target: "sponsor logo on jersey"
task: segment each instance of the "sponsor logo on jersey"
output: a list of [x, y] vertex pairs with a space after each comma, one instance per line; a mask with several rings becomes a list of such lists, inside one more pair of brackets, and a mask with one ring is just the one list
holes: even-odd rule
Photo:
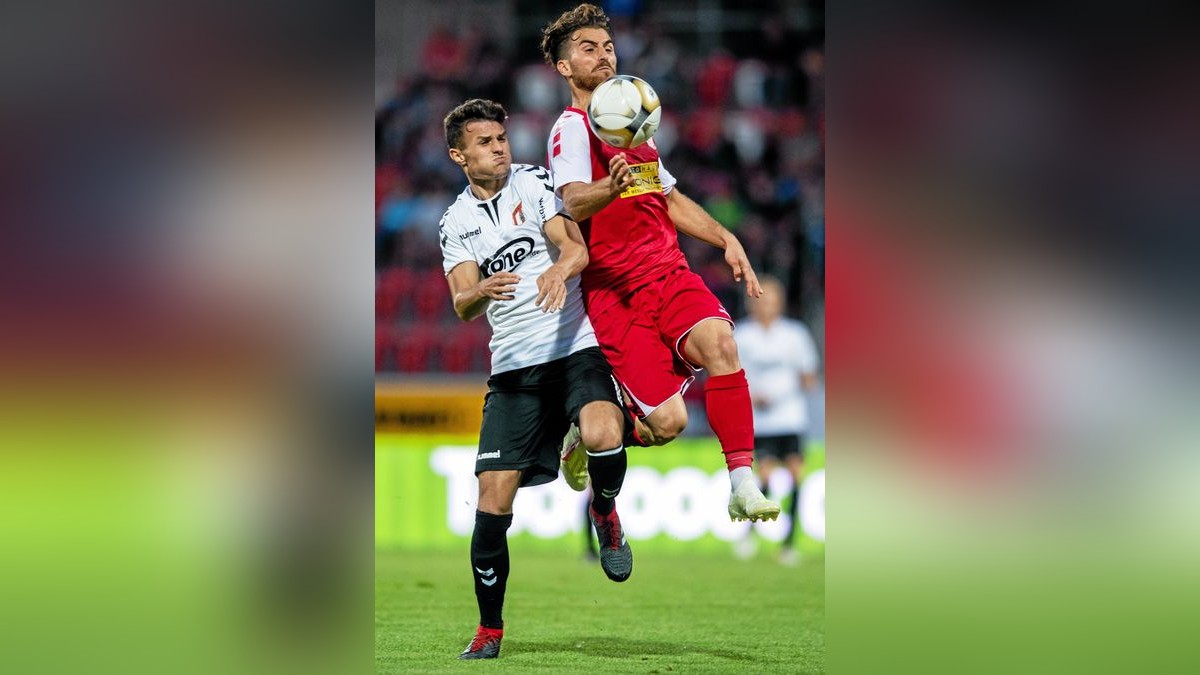
[[533, 254], [534, 242], [531, 237], [520, 237], [507, 243], [499, 249], [491, 256], [485, 259], [480, 266], [485, 277], [489, 277], [500, 272], [514, 270], [528, 257]]
[[464, 241], [467, 239], [481, 234], [481, 228], [476, 228], [475, 230], [468, 232], [459, 235], [459, 240]]
[[629, 170], [634, 182], [620, 195], [622, 199], [652, 192], [662, 192], [662, 183], [658, 171], [658, 161], [645, 163], [630, 165]]

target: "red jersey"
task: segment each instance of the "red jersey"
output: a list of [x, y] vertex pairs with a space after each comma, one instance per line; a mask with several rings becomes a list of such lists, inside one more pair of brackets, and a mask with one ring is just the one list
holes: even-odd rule
[[623, 295], [678, 268], [687, 268], [687, 262], [679, 246], [675, 226], [669, 215], [665, 193], [674, 187], [675, 179], [663, 166], [653, 139], [635, 148], [623, 150], [604, 143], [593, 133], [583, 111], [569, 106], [554, 125], [547, 147], [547, 156], [555, 191], [561, 197], [563, 185], [574, 182], [589, 183], [609, 176], [608, 163], [618, 153], [624, 152], [635, 182], [616, 199], [591, 217], [578, 223], [588, 245], [590, 261], [581, 276], [585, 293], [590, 289], [607, 288]]

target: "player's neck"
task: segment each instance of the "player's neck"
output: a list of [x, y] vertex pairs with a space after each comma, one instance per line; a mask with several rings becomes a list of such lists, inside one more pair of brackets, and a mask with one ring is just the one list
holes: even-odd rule
[[579, 88], [572, 84], [571, 87], [572, 107], [576, 108], [587, 112], [592, 94], [592, 90], [586, 90]]
[[480, 200], [486, 200], [491, 198], [504, 188], [509, 177], [505, 177], [493, 180], [470, 180], [470, 189], [473, 196]]

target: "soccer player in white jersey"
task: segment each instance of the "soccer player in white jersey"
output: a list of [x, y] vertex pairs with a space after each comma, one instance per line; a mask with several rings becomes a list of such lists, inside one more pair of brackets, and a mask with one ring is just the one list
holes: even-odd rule
[[481, 623], [461, 659], [497, 658], [503, 631], [502, 609], [510, 563], [506, 538], [517, 488], [547, 483], [559, 475], [559, 443], [571, 426], [576, 424], [587, 454], [587, 468], [593, 487], [590, 515], [600, 540], [601, 566], [612, 581], [625, 581], [632, 571], [633, 559], [614, 506], [628, 465], [623, 440], [631, 421], [624, 416], [610, 367], [600, 351], [580, 296], [578, 275], [588, 262], [588, 253], [576, 223], [563, 215], [544, 167], [513, 164], [504, 124], [507, 112], [496, 102], [472, 98], [452, 110], [443, 120], [450, 158], [463, 168], [469, 183], [443, 217], [439, 232], [444, 268], [458, 317], [469, 321], [485, 313], [492, 328], [492, 370], [486, 395], [476, 465], [479, 493], [470, 557]]
[[[749, 301], [750, 316], [738, 322], [734, 334], [748, 382], [753, 405], [755, 456], [763, 491], [767, 491], [767, 481], [772, 472], [784, 464], [793, 477], [789, 527], [781, 549], [780, 562], [792, 565], [796, 560], [794, 544], [798, 512], [800, 482], [803, 475], [804, 443], [809, 421], [805, 392], [816, 388], [819, 359], [813, 338], [803, 323], [784, 316], [786, 291], [782, 283], [774, 277], [764, 276], [759, 280], [763, 290], [761, 297]], [[753, 541], [749, 537], [739, 544], [739, 556], [752, 555]]]

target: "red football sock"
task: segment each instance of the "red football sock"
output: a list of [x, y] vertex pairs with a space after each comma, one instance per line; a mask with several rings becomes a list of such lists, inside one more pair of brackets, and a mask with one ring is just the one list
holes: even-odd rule
[[705, 387], [706, 412], [709, 424], [718, 438], [726, 460], [727, 468], [731, 471], [736, 468], [753, 466], [753, 417], [751, 400], [744, 369], [734, 373], [709, 377]]

